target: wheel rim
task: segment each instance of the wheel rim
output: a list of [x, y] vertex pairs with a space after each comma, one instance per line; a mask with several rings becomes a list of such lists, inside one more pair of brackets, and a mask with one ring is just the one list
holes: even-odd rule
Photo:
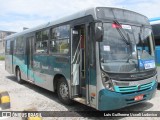
[[18, 69], [17, 74], [17, 80], [20, 81], [20, 71]]
[[68, 88], [66, 83], [61, 83], [60, 86], [59, 90], [60, 88], [60, 94], [62, 98], [67, 98], [68, 96]]

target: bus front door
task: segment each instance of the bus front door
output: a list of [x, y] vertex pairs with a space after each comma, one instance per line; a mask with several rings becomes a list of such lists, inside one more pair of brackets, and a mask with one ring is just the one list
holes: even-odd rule
[[82, 103], [86, 104], [88, 96], [87, 98], [87, 95], [86, 82], [87, 76], [86, 78], [87, 73], [86, 68], [86, 44], [85, 46], [86, 38], [86, 29], [85, 25], [77, 25], [79, 26], [74, 26], [71, 30], [71, 63], [71, 98]]
[[13, 61], [13, 57], [14, 45], [14, 41], [11, 41], [10, 45], [10, 49], [11, 59], [12, 63], [11, 61], [11, 68], [10, 69], [12, 74], [14, 70]]

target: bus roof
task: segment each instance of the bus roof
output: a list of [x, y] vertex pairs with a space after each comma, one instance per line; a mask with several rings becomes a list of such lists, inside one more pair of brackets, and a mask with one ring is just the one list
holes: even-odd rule
[[94, 12], [95, 8], [89, 8], [91, 9], [84, 10], [68, 16], [58, 19], [57, 20], [46, 23], [33, 28], [27, 29], [21, 32], [11, 35], [5, 38], [7, 39], [21, 35], [35, 31], [48, 27], [58, 24], [70, 21], [71, 20], [73, 20], [79, 18], [84, 17], [88, 15], [92, 15], [94, 18], [95, 16]]
[[[95, 12], [96, 8], [100, 8], [98, 7], [91, 7], [93, 8], [89, 8], [76, 13], [62, 18], [58, 19], [57, 20], [46, 23], [33, 28], [27, 29], [21, 32], [17, 33], [11, 35], [6, 37], [6, 39], [8, 39], [18, 36], [26, 34], [32, 32], [43, 29], [44, 28], [45, 28], [55, 25], [66, 22], [76, 19], [91, 15], [92, 15], [93, 18], [96, 19], [96, 15]], [[126, 10], [132, 12], [133, 12], [140, 15], [146, 17], [147, 19], [147, 17], [143, 15], [133, 11], [128, 10], [123, 8], [109, 7], [103, 7], [101, 8], [116, 9]]]
[[158, 24], [160, 24], [160, 17], [155, 17], [157, 18], [150, 18], [149, 20], [151, 25]]

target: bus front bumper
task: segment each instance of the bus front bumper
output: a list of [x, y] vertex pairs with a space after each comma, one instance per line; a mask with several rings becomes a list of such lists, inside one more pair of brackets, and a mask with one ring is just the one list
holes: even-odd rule
[[[139, 92], [128, 94], [124, 94], [110, 91], [106, 89], [101, 90], [99, 93], [99, 97], [98, 110], [102, 111], [111, 110], [119, 109], [124, 107], [136, 104], [144, 101], [149, 100], [154, 97], [157, 89], [157, 84], [158, 86], [157, 81], [152, 88], [149, 89], [141, 92]], [[143, 95], [143, 99], [139, 101], [135, 101], [134, 98], [139, 95]]]

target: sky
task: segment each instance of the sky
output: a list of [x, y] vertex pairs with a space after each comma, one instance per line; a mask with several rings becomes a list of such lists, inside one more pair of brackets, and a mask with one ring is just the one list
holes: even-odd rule
[[95, 6], [105, 6], [123, 8], [138, 12], [148, 17], [149, 18], [160, 17], [160, 13], [159, 8], [160, 4], [160, 0], [0, 0], [0, 30], [19, 32], [23, 31], [23, 27], [31, 28], [41, 24], [49, 22], [77, 12], [81, 10]]

